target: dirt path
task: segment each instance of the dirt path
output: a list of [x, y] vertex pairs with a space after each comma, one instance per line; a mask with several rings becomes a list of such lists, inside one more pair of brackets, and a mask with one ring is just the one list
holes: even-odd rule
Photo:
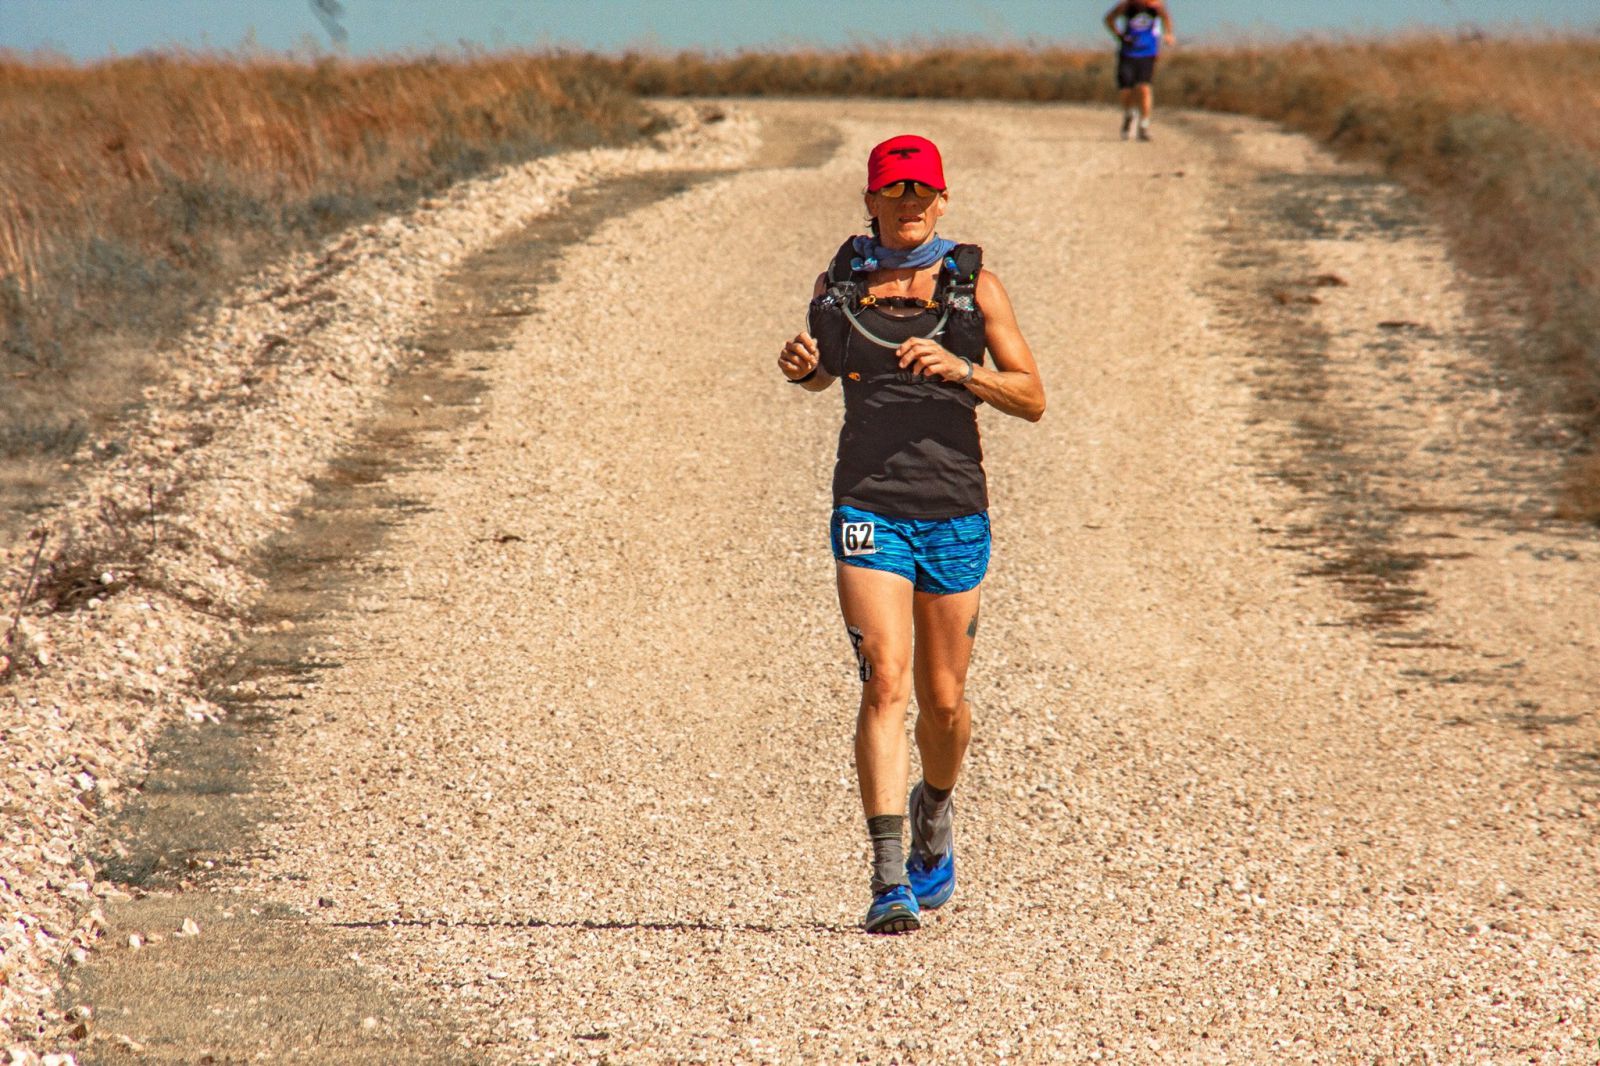
[[[1329, 165], [1297, 139], [1226, 118], [1165, 124], [1152, 147], [1118, 143], [1108, 114], [1069, 107], [759, 104], [759, 112], [838, 150], [819, 167], [750, 169], [638, 207], [620, 195], [612, 218], [566, 254], [505, 349], [459, 353], [484, 372], [478, 417], [434, 432], [435, 461], [394, 474], [385, 490], [414, 504], [381, 546], [355, 554], [347, 603], [314, 638], [317, 671], [252, 690], [287, 707], [263, 740], [272, 819], [220, 880], [110, 908], [112, 939], [200, 913], [201, 935], [104, 955], [78, 987], [99, 1018], [85, 1062], [316, 1055], [319, 1040], [389, 1042], [391, 1059], [435, 1040], [469, 1060], [1102, 1061], [1582, 1061], [1600, 1038], [1596, 814], [1600, 540], [1545, 520], [1539, 463], [1492, 353], [1428, 231], [1382, 186]], [[984, 415], [997, 541], [972, 683], [978, 729], [958, 821], [962, 888], [916, 937], [861, 936], [865, 848], [848, 755], [855, 676], [834, 604], [824, 524], [838, 400], [782, 387], [772, 363], [779, 341], [796, 329], [808, 281], [858, 219], [858, 164], [874, 139], [911, 126], [941, 141], [956, 188], [947, 234], [979, 242], [1012, 292], [1050, 388], [1051, 410], [1037, 427]], [[348, 992], [341, 1001], [229, 978], [228, 953], [281, 958], [297, 943]], [[268, 909], [273, 938], [232, 923]]]

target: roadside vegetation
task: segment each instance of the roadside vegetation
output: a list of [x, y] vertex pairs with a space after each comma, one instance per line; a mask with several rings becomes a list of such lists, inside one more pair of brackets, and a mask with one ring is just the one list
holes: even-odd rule
[[91, 428], [140, 395], [154, 350], [199, 310], [269, 258], [500, 165], [564, 149], [630, 140], [648, 131], [649, 116], [613, 75], [588, 59], [558, 56], [423, 58], [376, 62], [173, 54], [152, 55], [88, 65], [0, 55], [0, 300], [0, 462], [54, 457], [44, 477], [78, 448]]
[[[1532, 338], [1512, 359], [1542, 405], [1576, 417], [1587, 443], [1572, 459], [1563, 500], [1567, 515], [1600, 521], [1600, 37], [1500, 39], [1474, 36], [1417, 37], [1382, 43], [1305, 42], [1257, 48], [1178, 50], [1162, 60], [1155, 87], [1159, 105], [1233, 112], [1273, 120], [1304, 132], [1345, 155], [1373, 161], [1422, 196], [1446, 225], [1459, 261], [1479, 274], [1511, 281], [1525, 294]], [[869, 48], [848, 52], [753, 54], [730, 57], [629, 55], [615, 67], [631, 89], [647, 95], [798, 95], [1104, 102], [1114, 101], [1112, 52], [970, 47]]]

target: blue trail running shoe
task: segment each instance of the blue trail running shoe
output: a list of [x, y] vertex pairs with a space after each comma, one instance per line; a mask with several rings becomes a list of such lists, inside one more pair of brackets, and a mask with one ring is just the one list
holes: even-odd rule
[[944, 854], [935, 864], [928, 865], [920, 854], [914, 853], [907, 861], [906, 870], [911, 889], [920, 908], [935, 909], [947, 902], [953, 894], [955, 886], [955, 864], [953, 849]]
[[914, 931], [920, 928], [920, 915], [917, 899], [907, 885], [894, 885], [880, 893], [876, 894], [863, 922], [866, 933], [885, 934], [896, 934]]
[[923, 784], [919, 783], [912, 791], [909, 801], [909, 820], [911, 827], [911, 851], [906, 864], [907, 877], [920, 907], [931, 910], [943, 905], [951, 898], [955, 887], [955, 867], [952, 826], [954, 802], [950, 801], [942, 818], [934, 822], [923, 808]]

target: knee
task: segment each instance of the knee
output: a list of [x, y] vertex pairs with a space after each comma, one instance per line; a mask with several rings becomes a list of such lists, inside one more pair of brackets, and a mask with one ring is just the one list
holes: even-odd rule
[[924, 718], [935, 728], [942, 731], [952, 731], [961, 727], [970, 720], [970, 704], [962, 697], [958, 695], [954, 699], [942, 698], [931, 700], [924, 704], [919, 704], [919, 716]]
[[904, 690], [904, 698], [909, 698], [910, 674], [908, 650], [879, 636], [850, 625], [847, 630], [855, 657], [861, 682], [869, 692]]
[[863, 684], [862, 707], [864, 713], [875, 714], [904, 714], [911, 695], [911, 681], [909, 668], [890, 661], [880, 663], [874, 661], [872, 677]]
[[862, 711], [868, 714], [903, 714], [909, 702], [912, 687], [911, 670], [904, 656], [896, 656], [890, 650], [864, 643], [857, 651], [863, 679]]

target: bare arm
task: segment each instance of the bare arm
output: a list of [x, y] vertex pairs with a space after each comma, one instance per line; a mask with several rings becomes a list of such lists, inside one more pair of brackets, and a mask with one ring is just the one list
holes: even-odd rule
[[[808, 391], [816, 392], [827, 389], [836, 379], [820, 366], [820, 353], [815, 341], [807, 332], [803, 331], [784, 345], [778, 360], [779, 368], [789, 381], [800, 384]], [[814, 286], [813, 297], [820, 296], [826, 289], [826, 275], [819, 275]]]
[[1171, 16], [1167, 3], [1160, 3], [1159, 8], [1159, 17], [1162, 24], [1164, 45], [1172, 46], [1176, 45], [1175, 25]]
[[994, 367], [975, 367], [967, 386], [970, 391], [1004, 413], [1036, 422], [1042, 417], [1046, 404], [1045, 391], [1031, 350], [1021, 332], [1008, 294], [996, 276], [986, 270], [980, 273], [976, 289], [976, 298], [984, 314], [986, 342]]
[[977, 282], [976, 296], [985, 318], [985, 340], [994, 368], [972, 364], [927, 338], [914, 338], [899, 346], [900, 365], [926, 376], [935, 376], [950, 382], [963, 384], [968, 390], [1003, 413], [1037, 422], [1045, 411], [1045, 393], [1035, 360], [1016, 320], [1014, 310], [1005, 289], [993, 274], [983, 269]]
[[1124, 3], [1120, 1], [1111, 7], [1104, 16], [1104, 24], [1115, 39], [1121, 40], [1122, 34], [1117, 24], [1117, 20], [1123, 11]]

